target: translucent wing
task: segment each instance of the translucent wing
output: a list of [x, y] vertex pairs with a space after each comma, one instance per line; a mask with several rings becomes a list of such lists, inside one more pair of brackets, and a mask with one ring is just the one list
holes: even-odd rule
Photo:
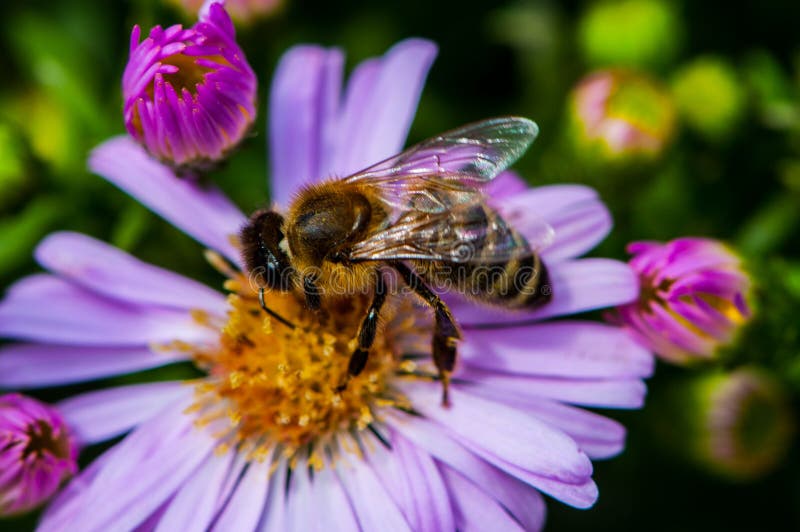
[[419, 211], [408, 211], [389, 227], [356, 244], [350, 255], [351, 260], [423, 260], [450, 261], [460, 263], [481, 263], [485, 264], [503, 262], [530, 255], [531, 247], [521, 233], [508, 225], [499, 213], [484, 203], [477, 203], [457, 205], [447, 212], [437, 213], [427, 213]]
[[443, 212], [460, 203], [475, 202], [480, 198], [480, 188], [516, 161], [527, 149], [538, 134], [538, 126], [528, 119], [516, 117], [502, 117], [470, 124], [424, 141], [403, 152], [342, 180], [345, 184], [364, 184], [382, 195], [385, 202], [399, 211], [416, 210], [434, 213]]

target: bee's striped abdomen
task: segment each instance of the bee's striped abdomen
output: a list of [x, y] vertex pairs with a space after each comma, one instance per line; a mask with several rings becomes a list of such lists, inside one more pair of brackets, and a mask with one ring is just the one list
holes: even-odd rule
[[[443, 289], [454, 289], [467, 296], [486, 303], [511, 308], [529, 308], [541, 305], [549, 301], [551, 297], [549, 277], [540, 257], [532, 251], [524, 237], [508, 225], [496, 212], [486, 205], [475, 205], [470, 207], [469, 216], [460, 215], [469, 222], [448, 228], [438, 237], [462, 246], [458, 253], [452, 253], [461, 260], [435, 262], [419, 261], [414, 265], [428, 282]], [[502, 261], [496, 260], [498, 256], [512, 257]]]

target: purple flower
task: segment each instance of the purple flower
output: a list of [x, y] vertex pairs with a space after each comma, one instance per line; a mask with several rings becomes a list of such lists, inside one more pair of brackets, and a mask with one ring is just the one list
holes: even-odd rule
[[257, 80], [242, 51], [236, 42], [233, 24], [221, 4], [213, 1], [201, 15], [197, 24], [188, 30], [176, 24], [164, 30], [159, 26], [154, 27], [147, 38], [140, 42], [140, 26], [135, 26], [131, 34], [130, 57], [123, 76], [124, 119], [127, 130], [151, 155], [179, 169], [203, 169], [220, 160], [244, 138], [254, 121]]
[[629, 245], [628, 250], [633, 256], [630, 261], [631, 267], [638, 273], [642, 289], [639, 300], [620, 307], [612, 320], [618, 320], [627, 327], [634, 337], [669, 362], [680, 363], [711, 359], [720, 347], [730, 343], [739, 329], [751, 316], [746, 300], [750, 281], [738, 257], [727, 247], [715, 240], [702, 238], [680, 238], [664, 244], [655, 242], [636, 242]]
[[[115, 138], [96, 148], [89, 166], [212, 250], [206, 254], [226, 277], [227, 296], [80, 234], [52, 234], [37, 249], [36, 258], [50, 273], [31, 276], [14, 285], [0, 306], [0, 334], [23, 341], [0, 351], [0, 386], [14, 387], [50, 386], [95, 379], [187, 360], [207, 375], [192, 384], [165, 382], [123, 386], [78, 395], [59, 405], [85, 445], [131, 432], [73, 481], [45, 514], [41, 530], [158, 527], [166, 529], [274, 530], [327, 528], [332, 530], [379, 529], [424, 530], [542, 528], [545, 514], [542, 492], [578, 508], [590, 507], [598, 497], [590, 459], [612, 457], [623, 450], [625, 431], [618, 423], [579, 407], [639, 408], [646, 393], [642, 378], [652, 373], [652, 356], [617, 327], [576, 318], [547, 321], [633, 300], [639, 292], [636, 277], [627, 265], [610, 259], [577, 259], [610, 231], [610, 214], [592, 189], [572, 184], [531, 189], [509, 172], [490, 187], [495, 202], [524, 227], [527, 218], [545, 219], [555, 230], [555, 242], [543, 252], [555, 293], [551, 303], [535, 311], [507, 314], [459, 301], [452, 306], [465, 331], [448, 409], [440, 407], [440, 386], [423, 376], [432, 369], [428, 359], [407, 355], [430, 350], [430, 316], [401, 298], [372, 349], [366, 369], [340, 394], [333, 392], [345, 370], [366, 301], [354, 296], [323, 320], [306, 309], [295, 295], [270, 293], [270, 307], [304, 328], [290, 329], [265, 318], [246, 279], [235, 267], [241, 260], [232, 240], [246, 217], [217, 190], [179, 179], [127, 138]], [[284, 207], [302, 182], [351, 172], [400, 151], [436, 50], [431, 42], [412, 38], [357, 66], [342, 95], [343, 52], [314, 46], [295, 46], [280, 61], [271, 91], [270, 136], [273, 200]]]
[[77, 472], [77, 448], [61, 416], [52, 408], [31, 398], [17, 394], [0, 395], [0, 517], [23, 513], [35, 508], [53, 496], [63, 481]]

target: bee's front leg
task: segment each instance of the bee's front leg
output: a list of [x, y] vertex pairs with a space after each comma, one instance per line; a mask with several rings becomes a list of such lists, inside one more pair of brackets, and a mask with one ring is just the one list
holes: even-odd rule
[[377, 331], [378, 322], [380, 311], [386, 299], [387, 293], [386, 284], [382, 274], [379, 269], [376, 273], [376, 283], [372, 302], [360, 327], [358, 335], [358, 346], [351, 356], [348, 366], [348, 373], [343, 382], [337, 388], [338, 391], [345, 389], [350, 378], [357, 376], [361, 373], [366, 365], [370, 348], [374, 342]]

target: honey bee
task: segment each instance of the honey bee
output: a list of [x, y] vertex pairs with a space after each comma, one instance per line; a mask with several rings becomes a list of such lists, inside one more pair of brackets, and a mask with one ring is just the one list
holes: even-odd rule
[[367, 291], [373, 298], [357, 334], [357, 346], [348, 363], [348, 378], [361, 374], [375, 337], [380, 312], [389, 294], [386, 277], [390, 269], [433, 310], [434, 324], [431, 353], [443, 387], [443, 405], [449, 404], [448, 385], [455, 365], [461, 332], [450, 310], [433, 286], [447, 285], [473, 300], [510, 309], [531, 308], [546, 304], [551, 298], [547, 271], [535, 249], [545, 242], [529, 242], [490, 205], [484, 191], [486, 185], [527, 151], [539, 131], [535, 123], [522, 117], [503, 117], [477, 122], [423, 141], [401, 153], [347, 177], [307, 186], [296, 195], [285, 216], [273, 210], [257, 210], [241, 230], [242, 256], [247, 269], [258, 272], [259, 301], [263, 310], [291, 328], [295, 326], [268, 308], [264, 301], [264, 289], [299, 292], [310, 309], [320, 309], [321, 298]]

